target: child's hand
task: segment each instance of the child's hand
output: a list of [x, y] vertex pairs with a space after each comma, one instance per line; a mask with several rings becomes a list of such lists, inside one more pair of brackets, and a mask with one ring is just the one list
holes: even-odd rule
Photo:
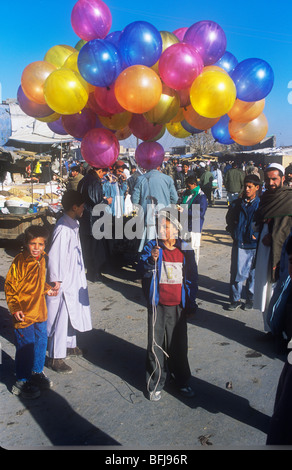
[[156, 261], [158, 260], [159, 256], [159, 248], [160, 247], [156, 246], [151, 250], [151, 255], [153, 260]]
[[53, 288], [51, 289], [47, 292], [48, 297], [49, 296], [57, 296], [58, 294], [58, 290], [56, 290]]
[[18, 312], [13, 313], [14, 316], [17, 321], [22, 322], [24, 321], [25, 316], [23, 312], [22, 311], [18, 311]]

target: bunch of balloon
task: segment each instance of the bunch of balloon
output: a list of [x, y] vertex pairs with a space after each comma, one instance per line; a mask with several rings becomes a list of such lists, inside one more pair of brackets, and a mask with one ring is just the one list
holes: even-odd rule
[[[119, 141], [131, 136], [150, 144], [142, 147], [145, 161], [145, 152], [152, 156], [158, 142], [166, 132], [177, 139], [184, 139], [194, 134], [209, 131], [217, 142], [228, 145], [233, 142], [248, 146], [253, 145], [265, 137], [268, 127], [267, 120], [263, 113], [266, 97], [272, 90], [274, 78], [271, 66], [265, 60], [249, 58], [239, 62], [234, 54], [226, 50], [227, 40], [225, 33], [219, 24], [213, 21], [197, 21], [189, 27], [182, 26], [173, 31], [160, 31], [152, 24], [143, 20], [132, 22], [119, 31], [111, 31], [112, 15], [108, 6], [101, 0], [77, 0], [71, 12], [71, 25], [78, 38], [75, 47], [63, 44], [54, 45], [45, 53], [43, 58], [28, 65], [23, 71], [17, 97], [20, 106], [24, 113], [47, 124], [51, 130], [61, 135], [68, 135], [81, 141], [81, 154], [89, 164], [108, 167], [118, 157]], [[139, 149], [137, 159], [143, 153]]]

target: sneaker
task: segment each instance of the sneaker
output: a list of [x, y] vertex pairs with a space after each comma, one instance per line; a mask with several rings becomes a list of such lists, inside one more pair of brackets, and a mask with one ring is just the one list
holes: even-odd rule
[[253, 309], [253, 303], [254, 302], [250, 301], [247, 300], [244, 307], [246, 311], [247, 310]]
[[237, 309], [241, 306], [241, 302], [239, 301], [235, 302], [233, 302], [229, 305], [228, 309], [229, 311], [233, 311]]
[[15, 396], [20, 396], [23, 398], [30, 399], [34, 399], [39, 397], [40, 395], [40, 391], [38, 387], [34, 385], [27, 381], [16, 381], [12, 388], [12, 394], [17, 395]]
[[31, 379], [31, 383], [35, 385], [41, 389], [49, 389], [53, 387], [53, 382], [42, 372], [40, 373], [33, 373]]
[[185, 386], [187, 387], [183, 387], [179, 389], [179, 391], [180, 395], [181, 395], [185, 397], [193, 397], [195, 394], [193, 390], [190, 386]]
[[82, 356], [83, 356], [82, 350], [78, 347], [74, 347], [76, 348], [67, 348], [67, 356], [73, 357]]
[[53, 370], [56, 372], [63, 374], [67, 374], [72, 373], [72, 368], [66, 364], [64, 360], [63, 359], [59, 359], [49, 358], [48, 361], [47, 366], [48, 368]]
[[161, 391], [151, 391], [153, 392], [149, 392], [149, 400], [152, 401], [159, 401], [161, 398]]

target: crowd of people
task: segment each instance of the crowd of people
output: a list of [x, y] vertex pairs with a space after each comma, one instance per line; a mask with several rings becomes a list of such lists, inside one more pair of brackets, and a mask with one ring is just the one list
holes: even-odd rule
[[[184, 397], [191, 397], [195, 394], [190, 385], [190, 370], [187, 354], [187, 317], [197, 312], [198, 271], [202, 229], [207, 208], [213, 205], [214, 198], [222, 199], [223, 185], [227, 193], [226, 229], [232, 238], [230, 277], [230, 310], [255, 308], [263, 313], [264, 329], [269, 337], [281, 337], [288, 343], [292, 336], [292, 325], [289, 314], [291, 291], [291, 271], [292, 207], [292, 167], [285, 168], [276, 162], [262, 168], [250, 162], [239, 167], [235, 162], [216, 163], [200, 161], [189, 163], [186, 159], [181, 166], [175, 158], [164, 166], [144, 172], [119, 160], [110, 168], [91, 168], [84, 172], [76, 165], [71, 166], [66, 190], [62, 199], [63, 213], [55, 225], [48, 247], [47, 274], [45, 266], [45, 247], [50, 235], [44, 227], [32, 226], [25, 233], [24, 250], [13, 260], [5, 281], [6, 300], [14, 322], [16, 345], [16, 382], [11, 392], [28, 397], [38, 397], [40, 389], [51, 387], [53, 382], [44, 374], [43, 367], [47, 356], [47, 367], [59, 373], [72, 373], [71, 369], [65, 361], [66, 356], [82, 354], [76, 343], [76, 333], [91, 330], [91, 315], [87, 281], [103, 282], [102, 270], [113, 254], [116, 230], [127, 213], [135, 216], [135, 208], [141, 208], [142, 218], [136, 220], [143, 228], [136, 242], [137, 259], [136, 268], [146, 299], [148, 314], [148, 337], [146, 365], [147, 396], [152, 401], [159, 401], [168, 376]], [[287, 404], [287, 380], [280, 383], [276, 406], [277, 416], [272, 419], [273, 426], [279, 429], [286, 426], [282, 439], [292, 443], [292, 430], [287, 430], [285, 408]], [[100, 206], [109, 215], [110, 231], [98, 237], [96, 227], [101, 219]], [[187, 209], [187, 226], [183, 227], [181, 214]], [[290, 366], [287, 361], [284, 374], [290, 378]], [[198, 224], [193, 225], [194, 206]], [[269, 437], [269, 443], [274, 443], [275, 438]]]

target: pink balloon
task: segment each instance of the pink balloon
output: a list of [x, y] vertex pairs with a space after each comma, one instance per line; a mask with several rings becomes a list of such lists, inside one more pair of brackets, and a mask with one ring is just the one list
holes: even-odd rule
[[159, 73], [162, 80], [167, 86], [176, 90], [184, 89], [190, 87], [197, 76], [201, 73], [204, 64], [202, 59], [195, 47], [189, 44], [181, 43], [176, 43], [167, 48], [162, 54], [159, 61]]
[[93, 39], [101, 39], [105, 38], [111, 29], [112, 21], [112, 17], [109, 7], [101, 0], [78, 0], [73, 9], [71, 15], [71, 23], [74, 31], [82, 40], [89, 41]]
[[135, 157], [138, 165], [144, 169], [149, 170], [154, 169], [160, 167], [163, 161], [164, 157], [164, 150], [161, 144], [157, 142], [142, 142], [137, 148], [135, 153]]
[[98, 104], [96, 101], [95, 97], [94, 92], [93, 92], [89, 94], [88, 103], [87, 101], [87, 106], [96, 114], [104, 117], [108, 117], [112, 115], [112, 114], [107, 111], [103, 110]]
[[95, 99], [98, 105], [105, 111], [111, 114], [111, 115], [119, 113], [124, 112], [125, 110], [118, 102], [115, 95], [114, 88], [114, 83], [113, 85], [106, 87], [95, 87], [94, 94]]
[[182, 43], [185, 34], [188, 28], [189, 27], [181, 27], [183, 28], [179, 28], [174, 31], [173, 32], [174, 36], [175, 34], [176, 36]]
[[66, 133], [78, 139], [82, 139], [88, 131], [96, 127], [97, 115], [89, 108], [83, 108], [82, 112], [71, 115], [62, 115], [62, 122], [64, 129], [68, 132]]
[[160, 125], [154, 124], [146, 120], [146, 118], [141, 114], [133, 114], [132, 118], [129, 124], [129, 128], [130, 128], [134, 136], [144, 141], [149, 140], [154, 138], [162, 131], [163, 125]]
[[81, 152], [82, 156], [90, 166], [98, 168], [107, 168], [113, 165], [118, 158], [119, 154], [120, 147], [119, 142], [113, 133], [107, 129], [98, 128], [88, 131], [82, 140], [81, 145]]

